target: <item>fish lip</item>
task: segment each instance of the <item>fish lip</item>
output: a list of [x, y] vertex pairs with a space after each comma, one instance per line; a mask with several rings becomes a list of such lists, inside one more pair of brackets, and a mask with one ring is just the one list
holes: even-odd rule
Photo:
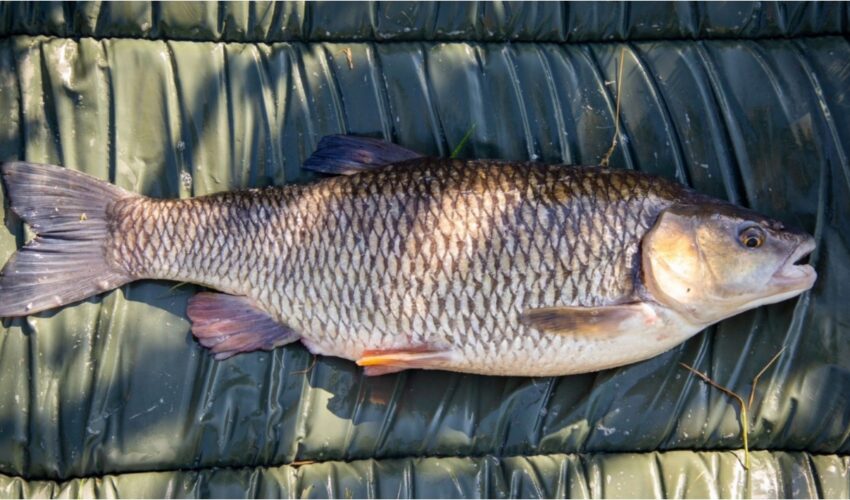
[[795, 263], [812, 253], [817, 246], [813, 238], [809, 237], [795, 249], [795, 251], [788, 257], [774, 274], [772, 280], [775, 284], [789, 288], [797, 288], [804, 290], [812, 287], [817, 277], [817, 273], [812, 265]]

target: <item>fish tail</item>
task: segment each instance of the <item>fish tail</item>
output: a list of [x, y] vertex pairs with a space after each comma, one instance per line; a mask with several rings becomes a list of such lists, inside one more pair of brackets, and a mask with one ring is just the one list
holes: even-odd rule
[[5, 182], [11, 209], [33, 229], [37, 236], [13, 255], [0, 272], [0, 317], [23, 316], [81, 300], [96, 294], [113, 289], [133, 280], [124, 270], [110, 265], [105, 257], [104, 246], [109, 237], [109, 208], [113, 202], [124, 198], [138, 196], [106, 182], [62, 167], [21, 162], [11, 162], [0, 165], [0, 172]]

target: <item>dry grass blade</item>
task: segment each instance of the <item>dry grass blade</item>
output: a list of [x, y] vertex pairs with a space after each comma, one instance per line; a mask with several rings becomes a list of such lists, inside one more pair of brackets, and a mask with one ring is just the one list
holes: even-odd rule
[[737, 400], [740, 406], [740, 421], [742, 429], [744, 452], [745, 457], [744, 464], [745, 469], [749, 470], [750, 466], [750, 460], [748, 444], [748, 417], [747, 406], [741, 396], [733, 391], [719, 384], [703, 373], [685, 363], [681, 362], [679, 364], [701, 378], [705, 382], [733, 398]]
[[354, 69], [353, 54], [353, 53], [351, 48], [346, 47], [342, 49], [342, 52], [346, 57], [349, 69], [352, 70]]
[[784, 345], [758, 373], [754, 378], [752, 383], [751, 390], [747, 405], [749, 409], [752, 407], [754, 399], [757, 386], [759, 381], [761, 377], [778, 359], [782, 355], [786, 348]]
[[620, 123], [620, 114], [621, 94], [622, 76], [625, 54], [625, 47], [623, 47], [620, 53], [620, 57], [617, 80], [617, 92], [615, 118], [615, 129], [611, 146], [600, 161], [600, 166], [607, 167], [618, 142]]
[[179, 282], [169, 288], [165, 293], [157, 297], [157, 299], [167, 298], [173, 295], [175, 291], [184, 286], [192, 284], [191, 282]]
[[457, 158], [460, 153], [470, 138], [476, 127], [474, 122], [467, 131], [457, 146], [455, 147], [450, 156], [451, 159]]

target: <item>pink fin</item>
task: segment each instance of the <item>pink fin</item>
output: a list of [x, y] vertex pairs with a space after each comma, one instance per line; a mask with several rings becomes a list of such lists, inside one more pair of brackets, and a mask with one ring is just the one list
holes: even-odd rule
[[364, 351], [356, 363], [364, 367], [364, 373], [368, 376], [377, 376], [396, 372], [411, 368], [438, 369], [451, 359], [451, 351], [425, 346], [412, 346], [408, 348], [380, 350], [370, 350]]
[[201, 345], [210, 349], [215, 355], [216, 359], [224, 359], [239, 353], [257, 350], [268, 350], [297, 340], [299, 336], [292, 330], [276, 321], [267, 313], [261, 310], [251, 298], [220, 293], [203, 292], [196, 295], [189, 300], [187, 312], [192, 324], [192, 332]]

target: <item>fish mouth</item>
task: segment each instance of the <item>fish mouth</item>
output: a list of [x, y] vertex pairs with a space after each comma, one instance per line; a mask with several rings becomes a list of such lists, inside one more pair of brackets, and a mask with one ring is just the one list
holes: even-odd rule
[[817, 247], [813, 238], [808, 238], [805, 242], [801, 243], [797, 248], [786, 260], [781, 267], [777, 270], [772, 279], [773, 283], [787, 289], [800, 290], [805, 290], [812, 287], [817, 277], [815, 269], [810, 265], [803, 262], [812, 252]]

